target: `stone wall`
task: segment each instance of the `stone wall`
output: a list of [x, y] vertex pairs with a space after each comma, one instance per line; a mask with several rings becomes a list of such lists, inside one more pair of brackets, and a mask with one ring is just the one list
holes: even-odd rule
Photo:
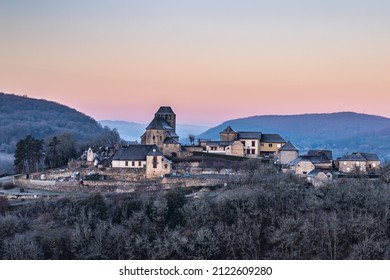
[[288, 164], [297, 158], [298, 158], [298, 151], [280, 151], [279, 157], [280, 161], [280, 164]]

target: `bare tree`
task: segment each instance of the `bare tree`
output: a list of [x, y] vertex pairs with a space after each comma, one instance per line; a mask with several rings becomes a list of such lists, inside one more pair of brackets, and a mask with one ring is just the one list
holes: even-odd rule
[[381, 174], [380, 179], [381, 177], [382, 182], [386, 183], [387, 187], [389, 187], [390, 185], [390, 163], [386, 163], [381, 169], [381, 173], [379, 174]]
[[189, 142], [190, 140], [191, 145], [194, 145], [195, 139], [195, 135], [191, 134], [188, 135]]

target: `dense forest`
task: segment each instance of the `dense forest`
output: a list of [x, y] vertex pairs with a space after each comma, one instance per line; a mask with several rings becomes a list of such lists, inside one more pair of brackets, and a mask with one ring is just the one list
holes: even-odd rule
[[86, 141], [90, 139], [92, 135], [99, 135], [103, 133], [103, 128], [95, 120], [88, 116], [66, 106], [53, 102], [40, 99], [29, 98], [24, 96], [0, 93], [0, 126], [1, 130], [0, 137], [0, 152], [14, 153], [16, 143], [27, 135], [31, 135], [37, 138], [43, 139], [49, 136], [66, 132], [71, 133], [77, 141]]
[[10, 94], [0, 93], [0, 175], [5, 172], [9, 172], [13, 162], [11, 155], [15, 152], [17, 143], [22, 139], [29, 135], [35, 138], [46, 142], [45, 150], [52, 141], [53, 137], [61, 138], [63, 144], [73, 142], [76, 154], [80, 152], [79, 150], [89, 146], [105, 144], [112, 133], [111, 129], [107, 127], [103, 127], [90, 117], [71, 108], [54, 102]]
[[79, 199], [62, 198], [56, 201], [41, 201], [19, 209], [8, 209], [5, 200], [0, 205], [0, 258], [6, 259], [215, 259], [390, 259], [390, 188], [379, 180], [357, 179], [339, 180], [336, 185], [315, 188], [297, 177], [290, 175], [267, 176], [256, 172], [247, 178], [221, 187], [212, 188], [199, 198], [190, 198], [185, 194], [192, 193], [191, 189], [174, 189], [167, 191], [117, 195], [95, 194]]
[[278, 133], [287, 140], [292, 141], [300, 150], [302, 154], [309, 149], [332, 149], [334, 157], [338, 157], [348, 152], [363, 152], [376, 153], [382, 161], [390, 161], [390, 119], [384, 117], [348, 112], [339, 112], [341, 113], [319, 114], [287, 115], [269, 115], [248, 117], [226, 121], [220, 125], [210, 129], [197, 137], [207, 139], [219, 139], [219, 133], [229, 125], [237, 131], [260, 131], [264, 133]]

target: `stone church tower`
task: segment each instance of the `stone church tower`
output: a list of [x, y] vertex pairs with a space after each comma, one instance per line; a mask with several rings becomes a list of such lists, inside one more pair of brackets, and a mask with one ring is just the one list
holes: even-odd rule
[[176, 115], [173, 111], [171, 107], [167, 106], [163, 106], [159, 108], [159, 110], [155, 113], [155, 117], [162, 118], [164, 119], [168, 122], [175, 132], [176, 132]]
[[221, 132], [220, 133], [220, 141], [232, 142], [237, 140], [238, 136], [238, 133], [233, 129], [229, 126], [227, 126], [227, 128]]
[[172, 156], [173, 154], [177, 154], [180, 150], [179, 136], [176, 133], [176, 116], [171, 107], [167, 106], [162, 106], [155, 114], [154, 118], [151, 122], [147, 127], [145, 133], [141, 137], [141, 144], [152, 144], [157, 146], [162, 153], [166, 156]]

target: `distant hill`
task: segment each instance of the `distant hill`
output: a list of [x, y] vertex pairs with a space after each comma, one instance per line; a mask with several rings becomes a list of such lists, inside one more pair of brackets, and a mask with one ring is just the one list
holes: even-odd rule
[[[140, 137], [145, 131], [147, 124], [142, 124], [133, 122], [123, 121], [103, 120], [98, 122], [104, 126], [107, 126], [113, 129], [116, 128], [121, 137], [122, 138], [128, 141], [136, 141], [134, 140], [140, 141]], [[186, 138], [187, 140], [189, 134], [197, 135], [210, 128], [209, 127], [196, 125], [181, 124], [177, 124], [177, 134], [179, 135], [181, 143], [186, 143]]]
[[13, 159], [9, 155], [14, 153], [16, 143], [21, 139], [30, 134], [39, 139], [44, 139], [51, 136], [65, 132], [70, 132], [78, 143], [86, 142], [104, 133], [103, 127], [92, 118], [71, 108], [54, 102], [11, 94], [0, 93], [0, 172], [7, 168], [3, 167]]
[[390, 119], [384, 117], [348, 112], [339, 112], [341, 113], [317, 114], [289, 115], [272, 115], [256, 116], [231, 120], [225, 122], [197, 136], [200, 138], [211, 139], [219, 139], [219, 132], [229, 125], [237, 131], [260, 131], [264, 133], [278, 133], [283, 136], [286, 140], [290, 140], [300, 149], [301, 154], [310, 149], [320, 148], [327, 149], [332, 149], [336, 157], [346, 152], [363, 151], [377, 153], [382, 160], [390, 161]]

